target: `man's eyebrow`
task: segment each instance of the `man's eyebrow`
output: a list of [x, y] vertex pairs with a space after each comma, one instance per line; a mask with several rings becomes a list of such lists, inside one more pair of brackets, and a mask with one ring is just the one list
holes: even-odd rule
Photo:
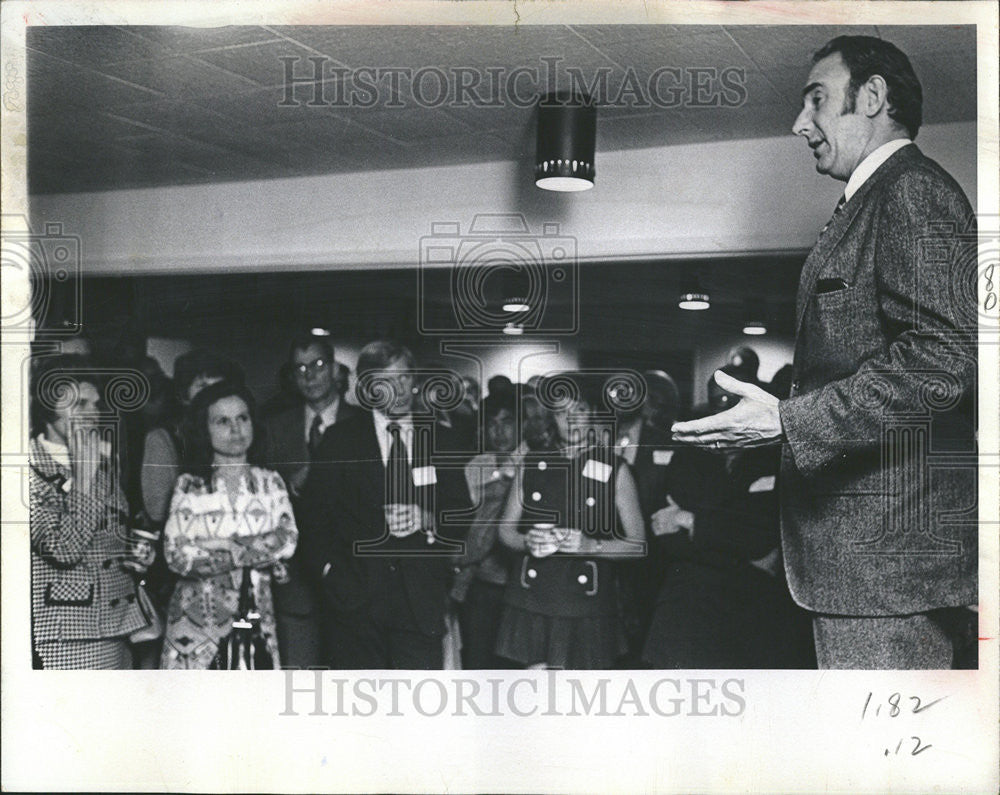
[[814, 82], [809, 84], [802, 90], [801, 94], [803, 98], [817, 88], [821, 87], [821, 82]]

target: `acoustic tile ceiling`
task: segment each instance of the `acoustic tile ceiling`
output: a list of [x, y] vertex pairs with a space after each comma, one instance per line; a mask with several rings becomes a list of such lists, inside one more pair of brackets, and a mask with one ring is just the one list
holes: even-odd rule
[[439, 166], [499, 159], [530, 163], [534, 151], [534, 99], [551, 88], [587, 87], [599, 103], [597, 152], [654, 146], [789, 134], [811, 53], [835, 34], [860, 33], [888, 38], [908, 53], [925, 88], [925, 123], [976, 119], [975, 30], [971, 27], [559, 26], [324, 27], [246, 26], [211, 28], [129, 26], [33, 27], [28, 29], [28, 171], [30, 193], [54, 193], [272, 178], [379, 169]]

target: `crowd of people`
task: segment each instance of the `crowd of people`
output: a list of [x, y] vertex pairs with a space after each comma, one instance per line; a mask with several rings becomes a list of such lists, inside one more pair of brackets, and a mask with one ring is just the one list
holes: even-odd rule
[[[150, 389], [143, 407], [112, 416], [103, 402], [103, 375], [84, 354], [45, 357], [34, 372], [31, 455], [32, 625], [35, 666], [47, 668], [171, 668], [256, 667], [220, 662], [238, 627], [251, 627], [259, 645], [258, 667], [365, 669], [656, 668], [780, 668], [814, 666], [809, 621], [788, 596], [781, 565], [775, 455], [751, 450], [710, 451], [671, 442], [674, 420], [725, 410], [735, 398], [710, 381], [708, 403], [685, 411], [675, 381], [664, 371], [648, 371], [626, 397], [619, 378], [564, 371], [517, 384], [500, 375], [489, 380], [484, 400], [475, 379], [460, 378], [459, 397], [443, 408], [418, 378], [417, 363], [409, 349], [384, 340], [368, 344], [357, 359], [354, 390], [327, 337], [304, 334], [294, 340], [280, 380], [288, 387], [259, 410], [238, 364], [201, 348], [177, 357], [170, 380], [150, 358], [137, 365]], [[723, 371], [756, 381], [759, 360], [751, 349], [734, 350]], [[781, 371], [767, 387], [783, 390]]]

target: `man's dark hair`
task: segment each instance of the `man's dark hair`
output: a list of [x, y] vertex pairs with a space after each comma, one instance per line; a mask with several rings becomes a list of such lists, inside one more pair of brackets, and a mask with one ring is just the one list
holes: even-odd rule
[[328, 336], [316, 335], [309, 332], [302, 332], [293, 338], [289, 351], [289, 361], [293, 358], [296, 351], [303, 351], [312, 346], [318, 346], [322, 352], [324, 360], [328, 363], [334, 362], [334, 348]]
[[396, 360], [403, 359], [408, 369], [415, 369], [415, 358], [409, 349], [393, 342], [379, 340], [367, 344], [360, 352], [356, 366], [356, 373], [359, 379], [366, 373], [373, 370], [379, 370], [387, 368]]
[[174, 385], [177, 396], [181, 401], [185, 402], [188, 389], [195, 379], [199, 376], [211, 378], [217, 378], [227, 381], [240, 384], [244, 382], [245, 378], [242, 368], [234, 362], [203, 348], [192, 350], [177, 357], [174, 363]]
[[850, 80], [847, 100], [850, 104], [845, 113], [854, 110], [859, 89], [868, 79], [877, 74], [886, 81], [888, 110], [889, 117], [904, 128], [911, 139], [915, 139], [922, 123], [922, 87], [907, 56], [893, 44], [882, 39], [868, 36], [839, 36], [826, 43], [813, 57], [814, 64], [833, 54], [839, 54], [850, 72]]

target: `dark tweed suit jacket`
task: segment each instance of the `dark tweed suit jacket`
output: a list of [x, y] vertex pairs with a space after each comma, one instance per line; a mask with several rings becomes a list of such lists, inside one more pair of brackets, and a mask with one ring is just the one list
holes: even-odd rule
[[972, 210], [960, 186], [912, 143], [895, 152], [862, 186], [834, 218], [805, 261], [797, 301], [797, 332], [792, 395], [778, 406], [785, 435], [781, 466], [783, 547], [790, 590], [799, 604], [817, 612], [848, 615], [897, 615], [977, 603], [977, 497], [974, 441], [976, 372], [975, 249], [963, 251], [963, 236], [976, 235]]
[[[452, 570], [450, 554], [461, 549], [443, 539], [430, 546], [422, 532], [402, 539], [385, 537], [385, 473], [371, 412], [359, 411], [355, 416], [335, 424], [324, 436], [305, 488], [298, 517], [301, 529], [300, 546], [303, 563], [315, 578], [322, 581], [326, 608], [347, 613], [366, 607], [381, 615], [394, 597], [386, 590], [391, 573], [399, 572], [404, 587], [407, 606], [418, 631], [426, 635], [444, 634], [444, 608]], [[437, 483], [416, 489], [419, 504], [434, 508], [435, 515], [471, 507], [461, 463], [451, 467], [436, 466]], [[413, 465], [414, 469], [432, 462], [428, 444], [414, 443]], [[437, 450], [455, 449], [449, 430], [437, 423], [432, 432], [438, 436]], [[465, 527], [443, 528], [438, 524], [440, 535], [454, 539], [464, 535]], [[407, 616], [397, 615], [389, 619], [409, 623]], [[357, 549], [358, 544], [373, 544], [364, 551]], [[330, 572], [323, 578], [323, 568], [330, 562]]]
[[120, 565], [126, 551], [127, 514], [123, 494], [111, 484], [107, 476], [99, 473], [92, 496], [62, 488], [72, 474], [55, 461], [34, 438], [30, 447], [31, 472], [29, 476], [33, 635], [37, 642], [60, 640], [91, 640], [123, 636], [148, 624], [137, 604], [134, 579]]

